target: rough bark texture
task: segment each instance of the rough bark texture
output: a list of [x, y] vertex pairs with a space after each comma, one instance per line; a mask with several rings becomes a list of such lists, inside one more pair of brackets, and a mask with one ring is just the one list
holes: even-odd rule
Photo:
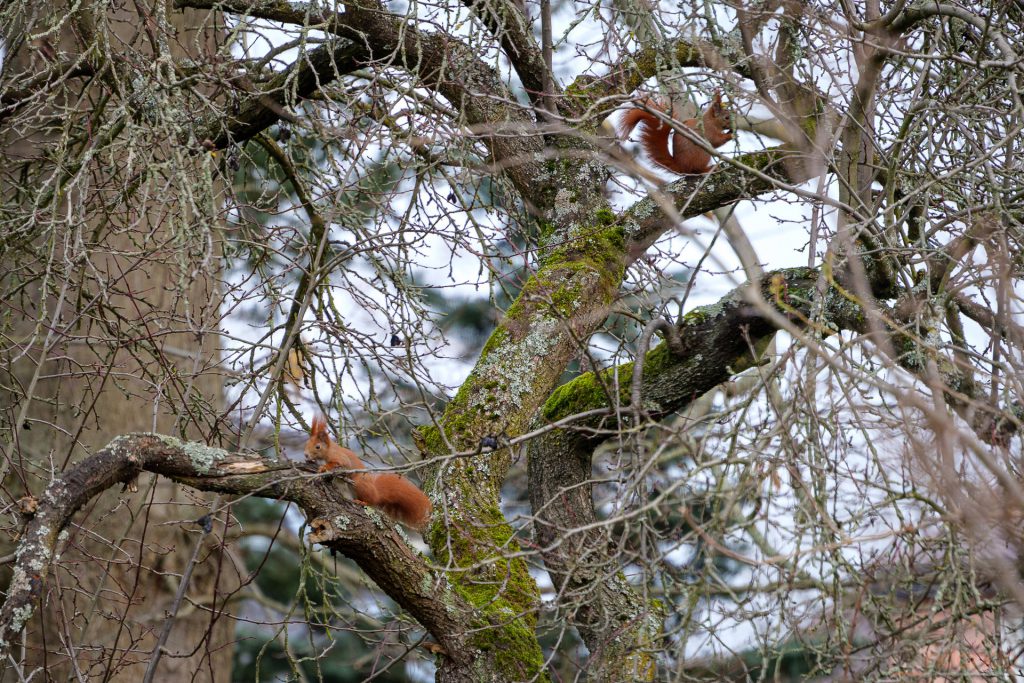
[[[453, 547], [461, 543], [480, 554], [480, 563], [466, 570], [431, 569], [376, 512], [339, 498], [335, 487], [306, 469], [150, 434], [123, 436], [55, 481], [40, 498], [39, 508], [23, 535], [12, 588], [0, 614], [0, 655], [30, 618], [37, 597], [47, 591], [49, 566], [60, 556], [70, 518], [95, 495], [146, 470], [203, 490], [232, 494], [253, 494], [296, 502], [311, 520], [311, 539], [347, 555], [434, 635], [446, 653], [439, 661], [439, 680], [480, 681], [481, 672], [505, 671], [510, 679], [530, 677], [530, 662], [519, 658], [533, 641], [524, 630], [520, 641], [506, 639], [529, 623], [530, 616], [521, 614], [515, 624], [485, 621], [490, 613], [479, 604], [486, 598], [508, 611], [517, 599], [528, 605], [531, 595], [507, 592], [518, 568], [511, 560], [502, 566], [493, 559], [495, 549], [478, 540], [484, 529], [471, 527], [472, 517], [460, 517], [452, 501], [466, 501], [465, 492], [443, 494]], [[596, 521], [589, 485], [592, 430], [559, 430], [533, 443], [530, 454], [531, 502], [538, 517], [537, 538], [564, 605], [574, 605], [573, 619], [591, 651], [594, 680], [651, 680], [655, 675], [653, 654], [660, 636], [661, 607], [630, 587], [622, 575], [619, 560], [606, 553], [609, 538], [602, 528], [579, 530]], [[642, 392], [645, 416], [656, 420], [684, 407], [694, 398], [751, 364], [750, 350], [760, 348], [780, 326], [791, 325], [794, 332], [811, 319], [820, 273], [812, 268], [769, 273], [761, 285], [761, 301], [746, 298], [742, 287], [715, 305], [695, 310], [674, 326], [671, 342], [659, 345], [645, 356]], [[604, 371], [602, 379], [588, 373], [556, 391], [542, 411], [548, 421], [604, 406], [628, 406], [632, 367]], [[864, 330], [864, 314], [832, 290], [824, 291], [823, 311], [830, 328]], [[449, 481], [473, 482], [473, 462], [460, 458], [465, 474], [440, 473]], [[496, 566], [506, 570], [504, 587], [496, 591], [483, 578], [494, 579]], [[604, 387], [620, 387], [618, 395], [609, 396]], [[517, 547], [510, 541], [499, 549], [507, 553]], [[489, 455], [500, 463], [501, 453]]]
[[[437, 426], [422, 430], [419, 444], [429, 456], [476, 449], [486, 437], [515, 437], [526, 430], [537, 408], [550, 394], [566, 366], [604, 317], [620, 285], [625, 267], [679, 219], [646, 201], [618, 221], [601, 195], [609, 171], [602, 162], [584, 160], [575, 152], [593, 153], [593, 146], [576, 135], [548, 135], [548, 142], [566, 156], [548, 162], [540, 158], [545, 143], [535, 120], [510, 103], [513, 99], [491, 68], [481, 63], [461, 42], [439, 33], [422, 33], [372, 1], [347, 4], [345, 13], [314, 16], [330, 32], [367, 48], [357, 59], [370, 64], [381, 59], [418, 76], [423, 84], [443, 95], [463, 115], [466, 125], [483, 140], [526, 204], [541, 219], [543, 247], [538, 268], [487, 343], [475, 369], [446, 409]], [[542, 657], [533, 632], [540, 596], [523, 560], [513, 557], [519, 548], [500, 508], [500, 491], [512, 460], [507, 448], [446, 462], [425, 482], [433, 494], [436, 513], [428, 539], [438, 563], [451, 568], [450, 579], [463, 597], [480, 609], [477, 619], [466, 624], [484, 670], [513, 681], [541, 675]], [[684, 218], [722, 205], [769, 189], [782, 164], [772, 155], [753, 155], [741, 160], [766, 171], [767, 176], [749, 175], [739, 168], [681, 181], [670, 189]], [[280, 2], [231, 2], [219, 5], [230, 11], [296, 24], [310, 21], [305, 12]], [[512, 62], [524, 68], [537, 63], [536, 54], [525, 48]], [[596, 84], [574, 91], [576, 105], [604, 87]], [[179, 0], [180, 5], [211, 6], [202, 0]], [[517, 41], [515, 30], [502, 35], [506, 43]], [[596, 129], [596, 117], [582, 126]], [[694, 62], [701, 57], [695, 52], [686, 58]]]
[[67, 528], [74, 514], [97, 495], [146, 471], [201, 490], [236, 495], [257, 495], [296, 503], [308, 517], [313, 531], [312, 539], [353, 559], [382, 589], [432, 633], [446, 653], [439, 662], [439, 675], [446, 680], [465, 681], [479, 680], [473, 667], [474, 652], [465, 639], [465, 624], [475, 619], [476, 612], [450, 584], [444, 572], [433, 571], [390, 522], [375, 511], [345, 499], [331, 482], [337, 475], [317, 475], [311, 466], [299, 466], [246, 455], [155, 434], [123, 435], [55, 480], [40, 497], [38, 509], [26, 526], [10, 589], [0, 612], [0, 657], [5, 658], [18, 634], [33, 616], [39, 595], [45, 594], [52, 579], [51, 567], [63, 554], [68, 537]]
[[[633, 364], [603, 371], [600, 378], [588, 373], [559, 388], [541, 409], [542, 421], [550, 422], [593, 409], [611, 407], [613, 417], [579, 423], [572, 429], [556, 430], [532, 442], [529, 449], [530, 500], [537, 519], [535, 530], [548, 569], [561, 597], [560, 604], [571, 606], [573, 619], [592, 656], [592, 667], [596, 680], [653, 680], [663, 615], [661, 605], [630, 586], [622, 572], [620, 557], [607, 549], [615, 547], [608, 528], [598, 525], [593, 503], [591, 462], [594, 448], [602, 440], [592, 435], [602, 427], [616, 429], [618, 409], [625, 408], [629, 415]], [[744, 298], [742, 287], [717, 304], [692, 311], [674, 327], [681, 353], [672, 353], [665, 341], [645, 356], [641, 396], [646, 417], [656, 420], [685, 407], [689, 402], [751, 364], [750, 349], [758, 347], [778, 329]], [[764, 284], [766, 298], [771, 287], [780, 287], [780, 274], [787, 286], [786, 301], [796, 301], [805, 315], [810, 306], [818, 271], [799, 269], [776, 275]]]
[[[618, 221], [599, 193], [608, 172], [602, 165], [565, 161], [551, 163], [550, 176], [558, 179], [550, 229], [541, 263], [488, 341], [473, 372], [446, 408], [439, 426], [421, 431], [421, 446], [431, 456], [477, 449], [486, 437], [515, 437], [526, 432], [536, 411], [553, 390], [566, 366], [608, 313], [608, 307], [620, 285], [627, 264], [674, 223], [653, 204]], [[500, 449], [445, 463], [428, 482], [435, 489], [435, 521], [428, 538], [439, 562], [458, 567], [474, 567], [473, 571], [458, 573], [453, 581], [482, 611], [522, 615], [483, 632], [478, 640], [507, 644], [489, 665], [517, 680], [540, 674], [540, 656], [532, 633], [539, 599], [523, 560], [502, 558], [520, 549], [500, 511], [500, 490], [512, 461], [510, 449]], [[701, 177], [679, 181], [675, 191], [684, 218], [711, 208], [701, 200], [685, 202], [680, 197], [699, 188], [703, 198], [705, 185], [721, 188], [711, 194], [717, 204], [768, 189], [771, 184], [736, 168], [713, 178]], [[660, 622], [657, 610], [632, 606], [615, 619], [648, 638], [640, 646], [640, 661], [629, 656], [624, 660], [631, 675], [650, 678], [656, 672], [650, 660], [644, 659]], [[607, 575], [610, 565], [605, 563], [591, 575], [611, 577], [612, 589], [628, 596], [629, 588], [619, 574]], [[602, 654], [606, 639], [597, 642], [597, 652], [612, 661], [627, 649], [611, 646]], [[770, 170], [777, 164], [774, 155], [754, 155], [748, 160]], [[625, 607], [620, 598], [607, 607]], [[636, 640], [622, 639], [632, 648]]]
[[[592, 654], [591, 665], [598, 680], [653, 679], [653, 654], [660, 631], [660, 605], [632, 587], [622, 578], [609, 529], [601, 526], [593, 506], [591, 462], [595, 447], [610, 433], [621, 433], [620, 420], [632, 421], [636, 414], [632, 401], [634, 366], [629, 363], [597, 373], [583, 375], [557, 389], [541, 410], [541, 424], [555, 422], [576, 414], [607, 408], [609, 416], [577, 422], [570, 428], [555, 430], [531, 442], [529, 449], [530, 500], [537, 519], [536, 537], [553, 581]], [[652, 349], [644, 358], [641, 389], [643, 418], [657, 421], [686, 408], [692, 401], [748, 367], [778, 329], [805, 330], [819, 310], [823, 329], [870, 333], [866, 311], [881, 305], [868, 298], [868, 306], [853, 302], [840, 287], [822, 287], [822, 272], [816, 269], [800, 268], [769, 273], [760, 284], [760, 296], [752, 298], [748, 282], [716, 304], [695, 309], [675, 324], [671, 338]], [[921, 360], [920, 339], [899, 327], [886, 325], [878, 342], [895, 350], [893, 361], [910, 372], [928, 377]], [[959, 402], [959, 376], [952, 367], [942, 373], [942, 384], [954, 408]], [[899, 319], [893, 311], [884, 310], [887, 320]]]
[[[215, 256], [216, 235], [206, 242], [207, 253], [195, 253], [181, 223], [184, 215], [199, 218], [152, 187], [125, 193], [126, 203], [104, 205], [100, 189], [125, 188], [138, 181], [124, 157], [129, 150], [105, 146], [124, 125], [94, 129], [95, 155], [80, 166], [60, 134], [88, 137], [92, 117], [120, 100], [109, 79], [69, 80], [21, 113], [31, 114], [3, 132], [7, 160], [0, 184], [8, 206], [36, 207], [37, 219], [24, 233], [8, 231], [1, 256], [7, 291], [18, 293], [0, 303], [0, 314], [11, 324], [2, 371], [3, 429], [13, 457], [2, 466], [5, 487], [39, 497], [54, 473], [96, 452], [118, 432], [154, 429], [207, 438], [206, 416], [216, 412], [221, 400], [222, 378], [211, 371], [218, 363], [213, 331], [220, 301], [212, 268], [189, 260]], [[195, 542], [191, 524], [179, 523], [202, 516], [208, 508], [171, 481], [145, 477], [140, 483], [142, 494], [126, 501], [110, 490], [95, 502], [96, 516], [83, 518], [84, 527], [65, 530], [65, 549], [57, 575], [42, 589], [29, 570], [12, 574], [12, 587], [30, 581], [44, 608], [25, 633], [26, 666], [45, 666], [49, 676], [102, 675], [112, 681], [140, 681], [176, 590], [168, 578], [180, 573]], [[225, 527], [222, 513], [192, 576], [187, 598], [204, 607], [179, 616], [170, 634], [157, 676], [211, 681], [230, 676], [233, 623], [218, 617], [213, 595], [237, 585], [234, 569], [221, 561], [217, 548]], [[191, 11], [171, 17], [175, 56], [210, 56], [218, 29], [214, 14]], [[54, 1], [39, 17], [70, 16], [61, 34], [50, 37], [60, 55], [81, 55], [91, 43], [92, 11]], [[112, 10], [100, 19], [132, 50], [148, 49], [136, 26], [136, 11]], [[50, 64], [24, 44], [4, 70], [46, 71]], [[100, 467], [76, 473], [69, 486], [101, 489], [110, 475]], [[147, 151], [156, 165], [172, 157], [174, 144], [169, 139]], [[49, 488], [52, 503], [66, 510], [80, 506], [59, 488]], [[52, 540], [60, 530], [44, 520], [32, 541]], [[75, 644], [76, 662], [69, 661], [63, 643]]]
[[[422, 32], [403, 17], [388, 12], [383, 5], [369, 0], [347, 4], [344, 13], [324, 13], [311, 19], [321, 22], [326, 30], [338, 37], [351, 40], [355, 51], [350, 53], [357, 62], [383, 67], [395, 66], [419, 77], [423, 85], [440, 93], [463, 115], [465, 122], [490, 148], [493, 160], [528, 202], [543, 207], [550, 183], [537, 181], [546, 175], [544, 165], [536, 159], [544, 149], [544, 141], [537, 132], [534, 120], [525, 115], [495, 70], [483, 62], [466, 44], [442, 32]], [[178, 0], [177, 5], [183, 7], [210, 8], [297, 25], [304, 25], [311, 20], [305, 8], [282, 2], [251, 2], [244, 0], [217, 2], [206, 0]]]

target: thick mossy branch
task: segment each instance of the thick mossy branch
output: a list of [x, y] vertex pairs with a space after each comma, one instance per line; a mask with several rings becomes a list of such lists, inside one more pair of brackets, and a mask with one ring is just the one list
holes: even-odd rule
[[[697, 308], [685, 315], [676, 325], [676, 332], [684, 352], [681, 356], [670, 353], [667, 344], [661, 343], [645, 355], [642, 393], [646, 414], [656, 418], [683, 407], [693, 399], [748, 367], [755, 361], [749, 354], [766, 335], [774, 334], [777, 327], [743, 296], [748, 285], [741, 285], [715, 304]], [[628, 363], [597, 373], [587, 373], [558, 388], [541, 409], [541, 417], [546, 422], [553, 422], [574, 414], [603, 407], [620, 407], [629, 405], [634, 364]], [[765, 301], [786, 300], [779, 312], [789, 317], [804, 317], [808, 315], [819, 270], [805, 268], [795, 268], [770, 274], [762, 285]], [[616, 396], [608, 396], [608, 387], [618, 387]]]
[[412, 614], [435, 637], [448, 654], [442, 667], [469, 669], [475, 654], [467, 644], [466, 625], [473, 620], [475, 609], [450, 587], [444, 575], [431, 570], [419, 555], [403, 540], [390, 524], [381, 524], [379, 516], [368, 515], [362, 506], [342, 498], [328, 476], [319, 476], [308, 466], [268, 460], [252, 455], [235, 454], [216, 448], [155, 434], [131, 434], [115, 438], [108, 446], [70, 468], [47, 487], [19, 542], [12, 580], [0, 613], [0, 660], [4, 658], [33, 613], [66, 529], [76, 511], [108, 488], [131, 481], [145, 470], [205, 491], [237, 495], [252, 495], [295, 502], [310, 519], [328, 520], [333, 533], [322, 542], [354, 560], [390, 597]]
[[[821, 271], [799, 267], [770, 273], [761, 281], [759, 303], [752, 304], [748, 284], [736, 289], [716, 304], [693, 310], [675, 325], [674, 354], [665, 341], [645, 355], [641, 384], [642, 412], [630, 405], [633, 364], [582, 375], [556, 390], [541, 410], [541, 422], [551, 423], [576, 414], [611, 407], [612, 420], [638, 415], [656, 420], [684, 409], [690, 402], [758, 361], [757, 355], [782, 326], [797, 334], [807, 330], [820, 307], [822, 327], [815, 333], [826, 335], [839, 330], [858, 332], [880, 349], [891, 349], [893, 363], [929, 382], [929, 368], [934, 368], [950, 406], [960, 412], [965, 391], [955, 367], [925, 338], [898, 322], [897, 313], [876, 301], [860, 303], [835, 283], [819, 295]], [[604, 551], [608, 540], [601, 538], [589, 485], [593, 447], [609, 434], [621, 432], [621, 425], [595, 419], [551, 432], [532, 442], [529, 451], [530, 498], [536, 520], [536, 537], [559, 595], [574, 595], [575, 621], [588, 648], [608, 654], [600, 661], [591, 663], [610, 676], [634, 676], [647, 665], [643, 654], [658, 635], [652, 620], [637, 619], [637, 615], [657, 615], [660, 607], [625, 585], [612, 590], [602, 575], [587, 568], [613, 566], [616, 558]], [[999, 429], [989, 428], [994, 436], [978, 429], [970, 411], [960, 413], [982, 439], [998, 443]], [[613, 642], [607, 642], [608, 624], [620, 624]], [[1012, 408], [1007, 414], [1000, 426], [1013, 422]], [[568, 533], [573, 530], [589, 529], [582, 533]]]
[[[604, 316], [623, 276], [621, 230], [615, 225], [600, 224], [574, 231], [572, 238], [552, 239], [558, 246], [552, 247], [540, 269], [527, 283], [489, 339], [473, 372], [447, 407], [441, 422], [446, 439], [458, 450], [472, 450], [484, 436], [514, 436], [523, 432], [534, 411], [548, 394], [577, 348], [577, 340], [588, 335]], [[499, 486], [503, 483], [508, 464], [507, 453], [486, 456], [486, 477], [489, 484]], [[447, 447], [436, 427], [423, 430], [423, 442], [427, 450], [436, 454], [448, 453]]]
[[[674, 223], [655, 206], [658, 215], [638, 224], [635, 210], [623, 222], [612, 213], [600, 194], [608, 171], [597, 163], [567, 164], [563, 159], [551, 163], [550, 174], [561, 179], [552, 202], [554, 219], [542, 232], [542, 261], [488, 341], [474, 370], [448, 405], [438, 425], [421, 430], [418, 443], [429, 456], [477, 449], [486, 437], [515, 437], [525, 432], [542, 402], [549, 396], [565, 367], [605, 317], [623, 279], [626, 264], [636, 256], [637, 237], [652, 242]], [[453, 459], [440, 465], [436, 477], [431, 477], [436, 514], [428, 539], [438, 560], [466, 571], [449, 575], [461, 594], [509, 629], [532, 630], [540, 597], [523, 561], [503, 559], [519, 550], [511, 528], [504, 522], [500, 510], [500, 490], [511, 464], [511, 450], [499, 449], [468, 458]], [[699, 197], [717, 187], [709, 204], [697, 199], [701, 213], [752, 193], [748, 186], [769, 189], [770, 183], [727, 169], [719, 174], [679, 182], [700, 192]], [[630, 624], [661, 623], [645, 608], [633, 613]], [[781, 152], [749, 159], [772, 172]], [[527, 659], [527, 671], [540, 670], [541, 656], [538, 646]], [[647, 670], [641, 661], [632, 670]], [[649, 362], [659, 361], [655, 352]]]
[[[516, 436], [524, 432], [541, 401], [547, 397], [578, 347], [578, 339], [587, 337], [603, 317], [621, 282], [623, 241], [620, 228], [599, 218], [595, 226], [563, 228], [573, 233], [572, 239], [552, 235], [544, 263], [520, 294], [486, 344], [475, 368], [446, 409], [440, 423], [443, 433], [436, 426], [422, 430], [420, 443], [432, 456], [449, 453], [448, 443], [456, 450], [473, 450], [487, 436]], [[519, 662], [509, 676], [530, 678], [541, 673], [543, 657], [533, 632], [540, 594], [524, 560], [504, 558], [519, 551], [512, 528], [505, 521], [500, 508], [500, 491], [512, 462], [510, 449], [500, 449], [468, 458], [453, 459], [441, 465], [434, 481], [435, 524], [427, 536], [439, 563], [466, 570], [448, 575], [460, 594], [481, 610], [496, 627], [484, 630], [474, 644], [487, 649], [489, 642], [519, 643], [522, 647], [511, 660]], [[506, 647], [491, 648], [497, 658], [509, 656]]]
[[[574, 622], [589, 649], [602, 655], [590, 662], [602, 680], [653, 680], [654, 669], [650, 656], [661, 636], [663, 609], [656, 600], [646, 600], [624, 580], [610, 581], [609, 572], [619, 560], [606, 551], [609, 541], [596, 523], [590, 484], [592, 451], [604, 427], [614, 431], [620, 426], [595, 420], [575, 425], [574, 430], [556, 430], [532, 442], [529, 451], [530, 499], [537, 521], [535, 533], [549, 571], [560, 595], [573, 595]], [[673, 355], [664, 342], [645, 355], [642, 388], [644, 414], [655, 419], [672, 412], [756, 361], [750, 354], [775, 333], [776, 325], [745, 299], [743, 286], [716, 304], [694, 310], [677, 323], [675, 346], [683, 352]], [[541, 422], [550, 422], [595, 408], [629, 406], [633, 366], [628, 365], [583, 375], [556, 390], [541, 410]], [[794, 269], [771, 275], [762, 285], [762, 295], [787, 317], [807, 315], [819, 273], [813, 269]], [[566, 534], [567, 530], [591, 527], [587, 532]]]

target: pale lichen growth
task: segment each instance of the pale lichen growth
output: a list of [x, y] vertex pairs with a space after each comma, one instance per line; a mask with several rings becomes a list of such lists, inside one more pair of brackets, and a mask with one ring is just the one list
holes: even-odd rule
[[155, 435], [169, 447], [182, 451], [189, 459], [196, 471], [200, 473], [209, 473], [228, 453], [221, 449], [194, 442], [188, 442], [172, 437], [164, 435]]
[[152, 432], [145, 434], [158, 439], [169, 447], [176, 449], [182, 448], [184, 442], [177, 438], [159, 433]]
[[28, 567], [33, 571], [40, 572], [48, 565], [52, 554], [52, 549], [47, 542], [51, 532], [47, 525], [41, 524], [33, 533], [33, 537], [20, 543], [16, 551], [16, 558], [20, 561], [23, 555], [29, 555]]
[[51, 506], [57, 505], [67, 494], [67, 490], [65, 485], [60, 479], [56, 479], [47, 487], [42, 496], [41, 501], [44, 505]]
[[516, 406], [520, 405], [521, 397], [533, 391], [533, 375], [531, 370], [538, 366], [538, 359], [548, 354], [560, 338], [556, 333], [558, 322], [550, 318], [541, 318], [534, 323], [528, 334], [519, 341], [507, 343], [501, 354], [493, 353], [482, 360], [478, 368], [480, 377], [486, 380], [492, 378], [500, 382], [505, 394], [506, 403]]
[[28, 561], [27, 565], [29, 569], [35, 572], [42, 572], [47, 567], [50, 554], [50, 549], [44, 546], [39, 549], [39, 553]]
[[63, 529], [58, 535], [57, 540], [57, 547], [54, 552], [53, 558], [54, 562], [58, 561], [60, 557], [60, 549], [65, 547], [70, 535], [67, 529]]
[[568, 188], [560, 188], [556, 194], [554, 204], [554, 210], [555, 222], [560, 225], [564, 226], [571, 231], [575, 223], [571, 219], [579, 210], [579, 204], [577, 194], [575, 190]]
[[459, 611], [459, 606], [457, 602], [457, 594], [452, 590], [447, 578], [442, 574], [437, 576], [435, 581], [428, 588], [441, 597], [441, 603], [447, 613], [454, 614]]
[[631, 214], [635, 220], [636, 230], [633, 234], [639, 233], [639, 223], [661, 213], [660, 207], [652, 200], [643, 200], [634, 207]]
[[19, 633], [31, 617], [34, 612], [33, 604], [27, 604], [16, 608], [12, 611], [11, 630], [14, 633]]
[[28, 576], [21, 566], [16, 566], [13, 571], [11, 580], [8, 589], [8, 594], [16, 594], [30, 591], [30, 584]]
[[631, 237], [638, 235], [640, 231], [640, 223], [633, 217], [628, 217], [621, 222], [624, 236]]
[[108, 445], [108, 448], [112, 450], [122, 449], [125, 448], [126, 444], [131, 441], [133, 435], [118, 435], [111, 440]]
[[364, 506], [364, 509], [367, 515], [374, 523], [379, 528], [386, 529], [392, 526], [390, 519], [383, 515], [375, 508], [368, 506]]
[[[10, 596], [26, 594], [30, 595], [32, 590], [30, 578], [20, 566], [16, 566], [13, 571], [11, 581], [8, 588], [8, 595]], [[34, 611], [31, 600], [24, 605], [17, 607], [13, 610], [9, 629], [11, 633], [18, 633], [22, 630]]]

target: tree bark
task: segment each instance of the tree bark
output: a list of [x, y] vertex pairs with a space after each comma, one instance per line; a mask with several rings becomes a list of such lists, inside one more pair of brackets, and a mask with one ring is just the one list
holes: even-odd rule
[[[94, 17], [91, 9], [55, 2], [46, 4], [38, 17], [69, 15], [60, 34], [47, 33], [43, 23], [24, 25], [6, 37], [15, 50], [4, 70], [9, 77], [30, 80], [51, 66], [47, 43], [55, 54], [80, 56], [92, 80], [69, 79], [16, 113], [4, 135], [6, 163], [0, 184], [9, 208], [4, 227], [2, 317], [9, 321], [3, 349], [3, 430], [10, 447], [1, 466], [5, 487], [36, 498], [69, 465], [93, 454], [119, 432], [158, 430], [208, 439], [222, 402], [217, 345], [220, 296], [217, 281], [216, 192], [207, 183], [204, 207], [182, 210], [182, 194], [149, 170], [174, 160], [176, 140], [160, 139], [149, 149], [114, 144], [119, 135], [144, 137], [140, 129], [154, 122], [159, 73], [134, 71], [127, 66], [139, 54], [155, 55], [156, 47], [137, 28], [161, 14], [158, 5], [147, 6], [147, 20], [125, 9]], [[224, 562], [218, 548], [228, 531], [226, 510], [218, 510], [212, 535], [201, 535], [191, 521], [209, 512], [209, 503], [188, 495], [172, 480], [143, 477], [140, 495], [128, 499], [111, 490], [95, 500], [80, 525], [66, 530], [59, 570], [36, 597], [43, 607], [24, 632], [24, 673], [43, 666], [52, 678], [101, 675], [111, 681], [141, 681], [166, 618], [175, 619], [156, 675], [163, 680], [221, 681], [230, 676], [233, 623], [219, 617], [218, 595], [238, 584], [237, 570]], [[210, 57], [215, 51], [218, 32], [213, 14], [191, 12], [171, 14], [158, 31], [172, 56]], [[186, 595], [198, 608], [169, 617], [176, 586], [196, 543], [204, 543]], [[138, 119], [131, 121], [110, 114], [126, 93]], [[96, 26], [110, 30], [119, 53], [103, 52]], [[190, 163], [192, 179], [204, 177], [201, 163]], [[33, 43], [21, 42], [29, 34], [45, 36]], [[34, 215], [32, 222], [18, 226], [18, 217]], [[15, 667], [7, 666], [4, 680], [16, 676]]]
[[[25, 526], [8, 595], [0, 611], [0, 658], [7, 657], [21, 629], [29, 623], [39, 601], [54, 580], [51, 567], [65, 556], [69, 537], [67, 531], [74, 515], [98, 495], [145, 472], [161, 475], [161, 479], [205, 491], [229, 495], [254, 495], [296, 503], [309, 519], [311, 542], [319, 543], [352, 559], [397, 603], [410, 612], [436, 639], [443, 655], [438, 667], [441, 681], [477, 681], [480, 660], [488, 655], [471, 646], [466, 626], [479, 620], [477, 609], [463, 598], [444, 571], [433, 570], [384, 516], [345, 498], [334, 482], [341, 474], [317, 475], [312, 465], [296, 465], [228, 451], [167, 436], [148, 433], [121, 435], [53, 480], [37, 501], [38, 507]], [[208, 520], [196, 519], [200, 526]], [[216, 671], [218, 681], [224, 672]]]

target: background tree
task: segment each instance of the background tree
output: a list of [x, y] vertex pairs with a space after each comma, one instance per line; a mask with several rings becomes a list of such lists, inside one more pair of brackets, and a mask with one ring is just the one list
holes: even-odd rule
[[[39, 495], [56, 475], [125, 431], [154, 431], [231, 445], [237, 438], [218, 424], [224, 414], [220, 360], [221, 279], [220, 194], [212, 164], [193, 155], [168, 132], [213, 91], [209, 86], [178, 88], [177, 63], [212, 60], [223, 44], [223, 24], [208, 11], [168, 12], [156, 5], [140, 13], [120, 6], [77, 8], [57, 3], [10, 3], [3, 8], [4, 44], [2, 219], [3, 335], [0, 389], [4, 461], [0, 464], [6, 520], [5, 553], [13, 551], [21, 529], [16, 500]], [[22, 644], [25, 667], [45, 666], [51, 678], [109, 676], [111, 680], [140, 681], [160, 647], [168, 654], [160, 665], [161, 676], [215, 680], [230, 662], [234, 625], [220, 617], [218, 605], [238, 582], [239, 570], [219, 553], [229, 524], [224, 508], [163, 478], [146, 476], [132, 496], [113, 489], [100, 498], [64, 533], [62, 561], [40, 602], [45, 608]], [[188, 593], [176, 598], [182, 573], [191, 572]], [[215, 516], [209, 533], [192, 521], [209, 514]], [[22, 681], [15, 666], [5, 676]]]
[[[233, 647], [239, 680], [276, 675], [305, 679], [547, 680], [587, 675], [599, 681], [1010, 676], [1019, 664], [1012, 624], [1020, 598], [1020, 344], [1019, 57], [1020, 7], [828, 2], [519, 5], [501, 0], [453, 5], [178, 0], [41, 13], [29, 2], [9, 4], [0, 117], [5, 133], [4, 213], [6, 401], [5, 515], [16, 554], [0, 622], [0, 652], [18, 675], [58, 658], [83, 677], [154, 670], [162, 658], [220, 680]], [[692, 117], [717, 88], [725, 90], [739, 134], [707, 175], [668, 178], [608, 136], [608, 114], [655, 91]], [[420, 555], [376, 512], [345, 500], [337, 479], [294, 464], [314, 410], [328, 413], [341, 441], [374, 465], [415, 470], [436, 510]], [[156, 474], [153, 492], [176, 483], [218, 494], [201, 514], [165, 504], [171, 494], [94, 496], [144, 471]], [[121, 434], [135, 428], [99, 399], [100, 387], [169, 420], [144, 424], [163, 433], [85, 439], [85, 425]], [[90, 631], [80, 598], [108, 592], [112, 642]], [[162, 616], [182, 645], [160, 649], [159, 628], [127, 607]], [[135, 509], [141, 524], [115, 535], [98, 524]], [[180, 546], [154, 535], [183, 528], [198, 538]], [[176, 628], [194, 615], [207, 629]]]

